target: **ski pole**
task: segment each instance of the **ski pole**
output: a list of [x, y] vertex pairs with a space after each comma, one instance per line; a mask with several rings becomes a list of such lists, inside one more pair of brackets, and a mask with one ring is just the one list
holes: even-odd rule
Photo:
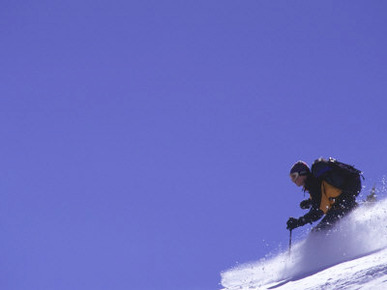
[[292, 240], [292, 230], [288, 230], [290, 231], [289, 242], [289, 256], [291, 252]]

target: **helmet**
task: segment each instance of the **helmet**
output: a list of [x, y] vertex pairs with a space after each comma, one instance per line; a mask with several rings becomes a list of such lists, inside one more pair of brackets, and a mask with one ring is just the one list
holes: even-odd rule
[[297, 161], [292, 167], [290, 171], [290, 174], [295, 173], [299, 173], [299, 175], [306, 175], [311, 172], [310, 171], [309, 167], [306, 162], [299, 160], [301, 161]]

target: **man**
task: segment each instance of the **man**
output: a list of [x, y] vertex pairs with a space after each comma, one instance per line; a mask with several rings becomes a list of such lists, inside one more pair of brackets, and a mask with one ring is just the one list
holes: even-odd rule
[[359, 193], [361, 189], [361, 179], [360, 181], [361, 172], [353, 167], [330, 158], [328, 161], [321, 158], [315, 161], [310, 169], [308, 165], [303, 161], [299, 161], [294, 164], [290, 171], [291, 180], [298, 186], [309, 193], [310, 198], [301, 202], [299, 206], [303, 209], [310, 209], [308, 213], [298, 219], [290, 217], [287, 223], [287, 229], [291, 230], [304, 225], [318, 220], [325, 215], [321, 222], [312, 231], [317, 231], [329, 229], [340, 219], [351, 211], [357, 206], [356, 197]]

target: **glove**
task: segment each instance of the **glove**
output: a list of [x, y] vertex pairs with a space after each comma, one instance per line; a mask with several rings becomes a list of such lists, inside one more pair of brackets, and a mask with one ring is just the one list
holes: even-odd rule
[[288, 230], [292, 230], [298, 227], [299, 227], [298, 219], [291, 217], [290, 217], [287, 222], [287, 228]]
[[300, 208], [303, 209], [307, 209], [311, 208], [312, 204], [312, 200], [310, 199], [306, 199], [308, 200], [303, 200], [300, 204]]

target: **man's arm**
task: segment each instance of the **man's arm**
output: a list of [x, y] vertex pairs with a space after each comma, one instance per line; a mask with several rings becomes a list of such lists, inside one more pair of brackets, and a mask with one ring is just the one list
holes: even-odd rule
[[291, 216], [287, 222], [287, 229], [291, 230], [298, 227], [302, 226], [308, 223], [311, 223], [318, 220], [319, 219], [324, 215], [323, 211], [320, 210], [313, 207], [312, 208], [308, 213], [301, 217], [297, 219], [292, 217]]
[[310, 211], [306, 214], [298, 219], [298, 222], [299, 226], [302, 226], [308, 223], [311, 223], [320, 219], [324, 214], [322, 210], [312, 207]]

